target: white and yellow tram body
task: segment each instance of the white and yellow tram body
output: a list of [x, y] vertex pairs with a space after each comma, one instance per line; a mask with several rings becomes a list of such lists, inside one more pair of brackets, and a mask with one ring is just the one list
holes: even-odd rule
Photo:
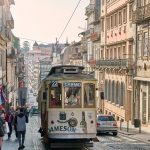
[[60, 66], [56, 66], [51, 69], [47, 78], [43, 80], [39, 90], [38, 101], [41, 112], [41, 121], [42, 127], [46, 134], [45, 135], [47, 138], [56, 140], [57, 139], [65, 139], [73, 140], [77, 139], [82, 140], [89, 140], [96, 137], [96, 102], [95, 98], [96, 88], [96, 80], [93, 76], [86, 74], [82, 73], [84, 68], [80, 66], [67, 66], [62, 65]]

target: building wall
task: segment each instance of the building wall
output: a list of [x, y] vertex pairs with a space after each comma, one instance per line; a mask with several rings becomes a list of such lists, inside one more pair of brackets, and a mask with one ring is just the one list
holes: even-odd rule
[[[105, 99], [103, 106], [104, 113], [110, 113], [114, 115], [117, 120], [121, 120], [122, 119], [126, 121], [132, 120], [131, 116], [132, 110], [132, 97], [133, 99], [132, 92], [133, 85], [132, 82], [132, 73], [130, 69], [131, 65], [133, 62], [133, 34], [134, 36], [133, 28], [131, 20], [131, 8], [130, 3], [126, 0], [113, 0], [106, 3], [102, 3], [101, 8], [101, 21], [105, 27], [102, 30], [104, 31], [100, 38], [105, 37], [106, 38], [102, 40], [101, 46], [101, 50], [105, 50], [101, 54], [101, 58], [105, 57], [104, 58], [106, 63], [104, 69], [105, 67], [104, 95], [105, 95], [104, 99]], [[126, 65], [120, 65], [120, 67], [118, 67], [119, 63], [124, 62], [122, 61], [126, 61]], [[118, 62], [115, 66], [111, 65], [112, 61], [114, 63], [115, 61]], [[127, 70], [129, 69], [130, 71]]]

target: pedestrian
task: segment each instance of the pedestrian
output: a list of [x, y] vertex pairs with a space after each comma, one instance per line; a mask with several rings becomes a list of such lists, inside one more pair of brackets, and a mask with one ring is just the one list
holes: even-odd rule
[[5, 127], [4, 129], [5, 121], [4, 119], [1, 115], [2, 115], [2, 111], [0, 106], [0, 149], [1, 150], [2, 149], [3, 139], [3, 138], [5, 134]]
[[20, 108], [20, 112], [15, 118], [15, 123], [17, 127], [18, 136], [19, 146], [18, 150], [20, 150], [26, 147], [24, 145], [26, 130], [26, 123], [28, 123], [28, 118], [24, 113], [24, 112], [23, 108]]
[[8, 140], [10, 140], [12, 132], [12, 128], [14, 121], [14, 117], [11, 111], [9, 109], [8, 112], [6, 114], [5, 119], [8, 124], [9, 131], [8, 134]]
[[[15, 123], [15, 119], [14, 121], [14, 127], [16, 139], [15, 141], [19, 140], [18, 139], [17, 124]], [[19, 113], [19, 108], [17, 108], [15, 112], [15, 118], [16, 118]]]

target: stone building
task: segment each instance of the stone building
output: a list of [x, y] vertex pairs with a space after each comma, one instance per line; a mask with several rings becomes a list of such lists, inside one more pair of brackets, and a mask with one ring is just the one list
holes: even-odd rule
[[136, 71], [134, 77], [134, 108], [134, 118], [140, 119], [142, 125], [150, 127], [150, 52], [150, 43], [149, 45], [150, 39], [150, 1], [148, 1], [134, 0], [133, 19], [132, 19], [134, 24], [136, 25], [135, 35], [136, 47]]
[[134, 28], [132, 24], [132, 8], [133, 2], [128, 0], [120, 0], [122, 1], [114, 0], [102, 0], [101, 3], [101, 39], [100, 58], [97, 62], [97, 66], [98, 64], [101, 74], [102, 78], [100, 82], [101, 86], [104, 86], [104, 99], [105, 100], [101, 99], [101, 108], [104, 113], [108, 114], [112, 114], [118, 121], [121, 120], [129, 121], [132, 119], [133, 93], [133, 74], [134, 54], [135, 54], [133, 50], [134, 44], [133, 42]]

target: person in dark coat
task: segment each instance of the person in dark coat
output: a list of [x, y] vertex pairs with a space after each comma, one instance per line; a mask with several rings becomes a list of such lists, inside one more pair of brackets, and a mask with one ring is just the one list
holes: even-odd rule
[[24, 113], [24, 109], [22, 108], [20, 108], [20, 112], [15, 118], [15, 123], [17, 127], [17, 131], [18, 135], [19, 146], [18, 150], [22, 150], [20, 149], [25, 148], [24, 144], [26, 131], [26, 123], [28, 123], [28, 118]]
[[10, 140], [12, 132], [12, 126], [14, 121], [14, 117], [10, 110], [6, 113], [5, 119], [8, 124], [9, 129], [8, 136], [8, 140]]

